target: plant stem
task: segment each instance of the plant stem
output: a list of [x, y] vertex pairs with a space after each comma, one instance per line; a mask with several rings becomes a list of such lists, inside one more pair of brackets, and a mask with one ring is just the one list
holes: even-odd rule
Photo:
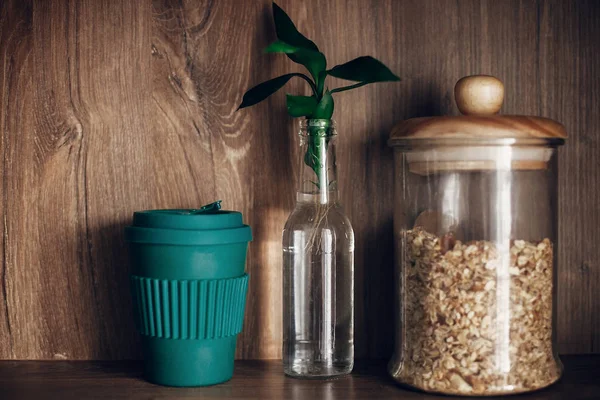
[[[329, 127], [313, 126], [315, 127], [308, 127], [307, 150], [304, 159], [306, 164], [314, 171], [317, 178], [317, 188], [322, 192], [324, 183], [327, 187], [325, 180], [326, 180], [324, 173], [327, 167], [326, 163], [327, 151], [327, 140], [326, 138]], [[325, 193], [328, 191], [326, 186], [325, 188]]]
[[324, 83], [327, 75], [326, 71], [322, 71], [319, 76], [319, 78], [317, 82], [318, 97], [317, 98], [319, 101], [322, 96], [324, 87]]

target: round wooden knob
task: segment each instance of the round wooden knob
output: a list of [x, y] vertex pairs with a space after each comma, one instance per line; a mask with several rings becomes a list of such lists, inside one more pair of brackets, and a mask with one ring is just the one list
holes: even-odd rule
[[464, 77], [457, 82], [454, 90], [456, 103], [461, 113], [465, 115], [492, 115], [498, 113], [503, 104], [504, 94], [504, 85], [500, 80], [492, 76], [484, 75], [473, 75]]

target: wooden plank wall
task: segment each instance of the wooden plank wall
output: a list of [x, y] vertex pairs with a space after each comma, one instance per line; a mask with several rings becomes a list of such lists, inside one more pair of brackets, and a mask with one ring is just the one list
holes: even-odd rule
[[[256, 237], [249, 250], [248, 269], [252, 277], [244, 331], [238, 342], [239, 358], [280, 358], [281, 316], [281, 228], [293, 205], [294, 178], [297, 165], [295, 123], [286, 116], [283, 93], [250, 110], [235, 112], [244, 90], [259, 81], [298, 69], [284, 57], [263, 55], [261, 49], [274, 38], [269, 1], [232, 0], [156, 1], [115, 0], [1, 0], [0, 5], [0, 125], [1, 148], [0, 223], [0, 359], [134, 359], [141, 355], [132, 323], [128, 286], [128, 266], [122, 231], [136, 209], [197, 206], [221, 198], [228, 208], [242, 210]], [[279, 0], [302, 31], [317, 42], [333, 65], [367, 53], [381, 59], [404, 79], [400, 84], [377, 84], [339, 95], [335, 103], [340, 135], [338, 151], [342, 200], [356, 230], [356, 348], [358, 357], [389, 357], [392, 337], [392, 157], [385, 140], [394, 123], [409, 117], [457, 113], [451, 93], [456, 80], [465, 75], [485, 72], [503, 79], [507, 93], [503, 112], [540, 115], [563, 121], [571, 136], [560, 156], [560, 221], [558, 309], [558, 340], [561, 353], [600, 352], [600, 161], [600, 75], [600, 5], [597, 1], [355, 0]], [[294, 92], [306, 90], [295, 81], [285, 91]]]

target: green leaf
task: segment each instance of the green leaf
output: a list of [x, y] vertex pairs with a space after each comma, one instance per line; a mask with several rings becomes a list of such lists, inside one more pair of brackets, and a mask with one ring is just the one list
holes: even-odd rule
[[318, 85], [319, 81], [319, 76], [326, 68], [326, 61], [325, 56], [321, 53], [303, 49], [299, 49], [293, 53], [296, 56], [294, 61], [304, 66], [308, 70], [316, 84]]
[[[283, 52], [294, 62], [303, 65], [307, 68], [318, 87], [320, 82], [319, 74], [326, 69], [326, 61], [325, 57], [319, 50], [315, 43], [299, 32], [290, 17], [274, 1], [272, 4], [274, 21], [277, 37], [280, 41], [305, 51]], [[306, 51], [319, 54], [317, 56]], [[322, 93], [322, 90], [317, 93]]]
[[261, 83], [250, 89], [244, 94], [242, 102], [238, 108], [238, 110], [244, 108], [257, 104], [270, 96], [286, 84], [293, 76], [299, 76], [308, 79], [305, 75], [297, 73], [290, 73]]
[[310, 117], [314, 119], [331, 119], [334, 109], [334, 100], [329, 91], [326, 91], [323, 95], [320, 101], [317, 105], [314, 111]]
[[264, 51], [268, 53], [278, 53], [293, 54], [295, 57], [293, 61], [302, 65], [305, 66], [313, 78], [315, 82], [319, 83], [319, 77], [323, 74], [326, 69], [326, 59], [324, 55], [318, 51], [310, 50], [292, 45], [283, 41], [279, 40], [270, 44]]
[[310, 40], [300, 33], [296, 28], [290, 17], [274, 2], [272, 3], [273, 15], [277, 36], [280, 40], [293, 46], [318, 52], [319, 50], [315, 43]]
[[313, 96], [297, 96], [286, 94], [287, 102], [286, 100], [287, 106], [288, 114], [293, 117], [297, 117], [310, 116], [313, 112], [317, 105], [317, 99]]
[[296, 52], [299, 48], [299, 47], [291, 45], [283, 41], [279, 40], [278, 40], [268, 45], [264, 50], [265, 53], [292, 53]]
[[369, 83], [389, 81], [398, 81], [401, 79], [394, 74], [382, 63], [376, 59], [370, 56], [364, 56], [352, 60], [344, 64], [336, 66], [326, 72], [330, 75], [339, 78], [358, 82]]

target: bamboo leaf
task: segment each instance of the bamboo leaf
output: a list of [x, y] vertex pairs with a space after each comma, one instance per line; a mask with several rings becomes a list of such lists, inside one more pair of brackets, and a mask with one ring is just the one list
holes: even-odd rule
[[295, 56], [292, 60], [297, 63], [303, 65], [310, 73], [316, 83], [320, 82], [318, 77], [323, 76], [326, 69], [326, 59], [324, 55], [318, 51], [311, 50], [304, 48], [295, 46], [281, 40], [277, 40], [265, 48], [265, 52], [270, 53], [284, 53], [289, 55], [292, 54]]
[[297, 52], [296, 51], [300, 48], [299, 47], [289, 44], [281, 40], [276, 40], [276, 41], [272, 43], [264, 49], [265, 54], [266, 53], [287, 53], [285, 54]]
[[327, 71], [328, 75], [343, 79], [365, 83], [365, 84], [377, 82], [392, 81], [398, 81], [401, 79], [394, 74], [393, 74], [388, 67], [376, 59], [370, 56], [362, 56], [343, 64], [338, 65]]
[[274, 2], [272, 3], [273, 15], [277, 37], [282, 41], [296, 47], [302, 48], [318, 52], [319, 50], [315, 43], [310, 40], [303, 35], [296, 29], [295, 25], [289, 16]]
[[334, 109], [334, 100], [329, 91], [326, 91], [323, 95], [320, 101], [317, 105], [314, 111], [311, 116], [311, 118], [316, 119], [331, 119]]
[[293, 117], [297, 117], [310, 116], [313, 112], [317, 105], [317, 99], [313, 96], [297, 96], [286, 94], [286, 101], [288, 114]]
[[303, 74], [295, 73], [290, 73], [261, 83], [248, 90], [244, 95], [242, 102], [238, 108], [238, 110], [244, 108], [257, 104], [270, 96], [286, 84], [292, 77], [296, 76], [303, 77], [308, 80], [310, 79]]
[[[284, 52], [292, 61], [305, 66], [309, 70], [318, 88], [320, 84], [319, 74], [326, 69], [326, 61], [325, 57], [319, 50], [316, 44], [299, 32], [291, 19], [283, 9], [274, 2], [272, 3], [273, 15], [277, 38], [281, 41], [287, 44], [306, 51], [311, 52], [318, 53], [318, 55], [312, 55], [309, 53], [301, 51], [291, 52]], [[317, 93], [322, 93], [322, 90]]]

